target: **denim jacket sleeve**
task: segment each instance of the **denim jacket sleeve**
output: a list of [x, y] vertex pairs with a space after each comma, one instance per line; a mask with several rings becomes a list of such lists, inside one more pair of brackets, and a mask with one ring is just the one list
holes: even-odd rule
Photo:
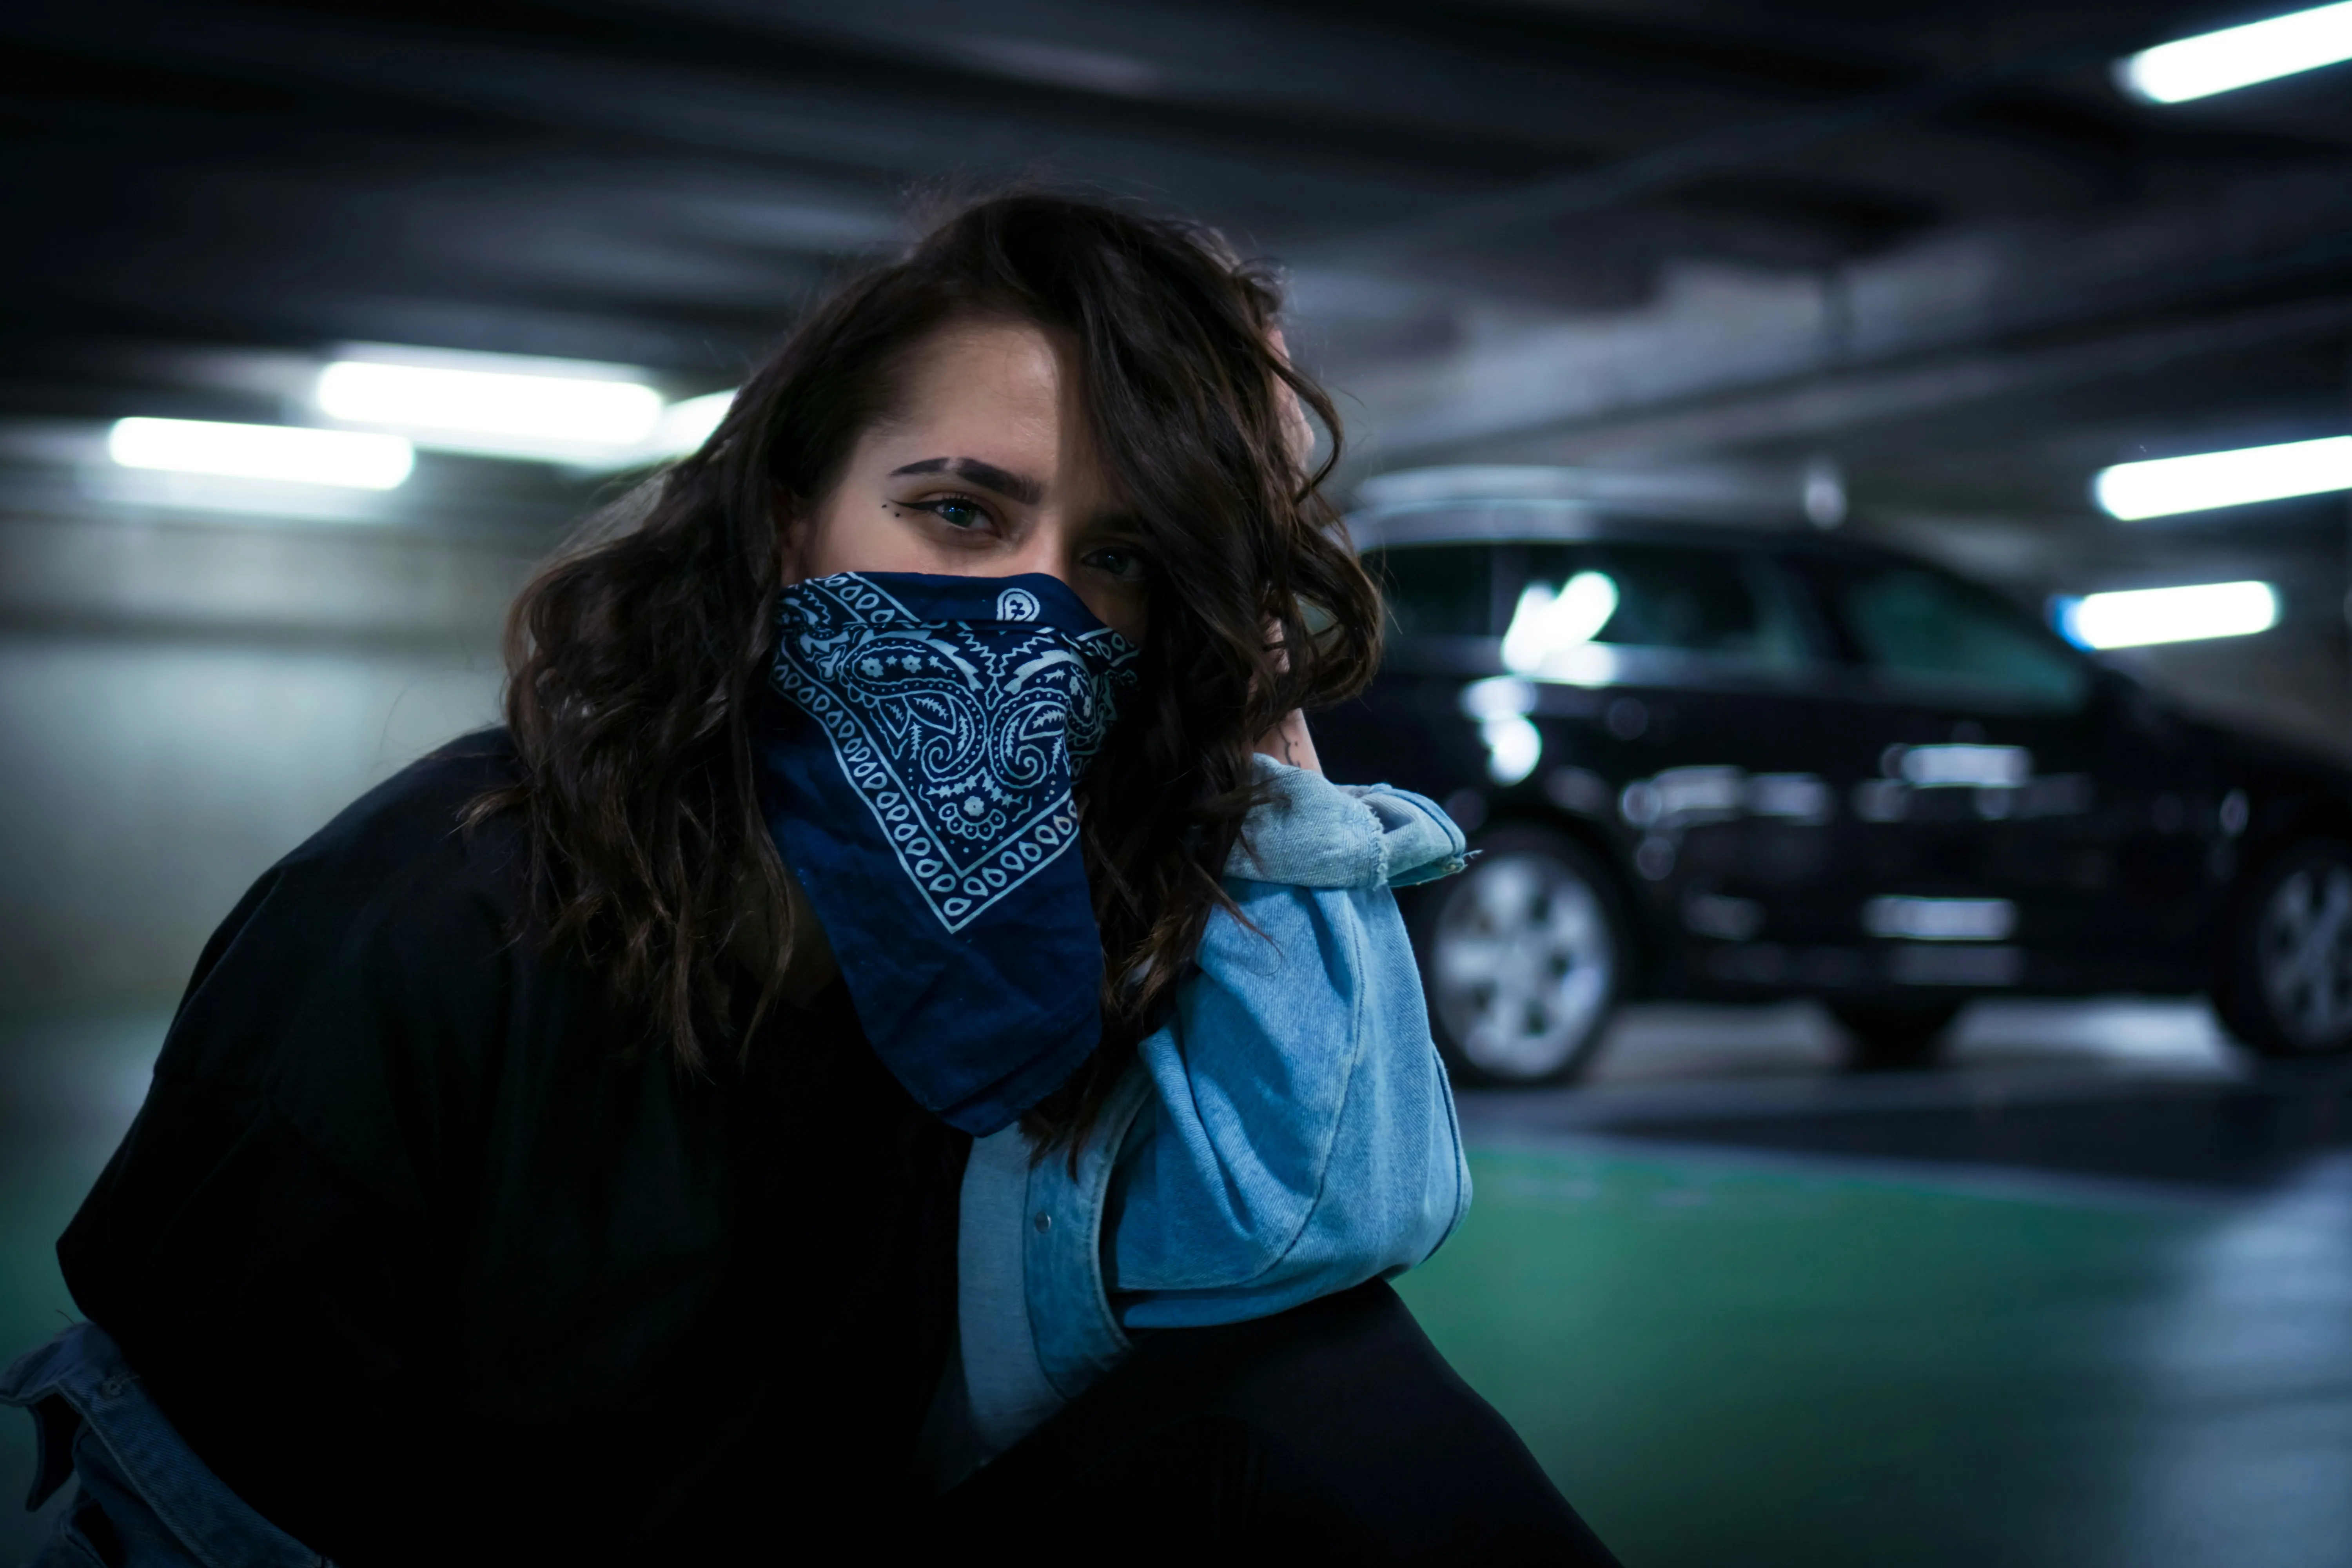
[[1450, 1092], [1431, 1040], [1412, 954], [1388, 888], [1321, 888], [1229, 882], [1244, 920], [1215, 919], [1202, 937], [1200, 974], [1181, 990], [1170, 1023], [1140, 1044], [1139, 1058], [1156, 1091], [1129, 1130], [1108, 1186], [1106, 1250], [1111, 1296], [1125, 1327], [1198, 1326], [1256, 1317], [1420, 1263], [1459, 1221], [1467, 1191]]
[[20, 1356], [0, 1375], [0, 1405], [26, 1408], [35, 1420], [35, 1475], [25, 1507], [36, 1510], [70, 1478], [79, 1481], [75, 1500], [55, 1521], [49, 1543], [32, 1562], [59, 1565], [126, 1561], [148, 1568], [333, 1568], [333, 1564], [263, 1518], [215, 1476], [173, 1427], [109, 1334], [86, 1320]]
[[1202, 938], [1199, 973], [1182, 986], [1169, 1022], [1147, 1039], [1079, 1157], [993, 1159], [977, 1146], [965, 1184], [961, 1347], [972, 1419], [989, 1450], [1003, 1447], [1123, 1358], [1130, 1329], [1203, 1325], [1253, 1319], [1423, 1261], [1465, 1213], [1471, 1192], [1449, 1088], [1429, 1036], [1418, 973], [1391, 889], [1461, 868], [1462, 834], [1433, 803], [1386, 786], [1347, 788], [1260, 758], [1275, 798], [1252, 815], [1225, 876], [1242, 919], [1219, 910]]

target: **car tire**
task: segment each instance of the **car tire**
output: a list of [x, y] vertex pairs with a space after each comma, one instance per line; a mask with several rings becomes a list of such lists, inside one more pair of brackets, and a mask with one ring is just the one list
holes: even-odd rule
[[2327, 1057], [2352, 1050], [2352, 845], [2334, 840], [2312, 840], [2296, 846], [2264, 867], [2252, 881], [2228, 939], [2230, 963], [2215, 999], [2221, 1021], [2241, 1042], [2262, 1055], [2283, 1058]]
[[1563, 1080], [1590, 1064], [1618, 1002], [1633, 951], [1616, 882], [1598, 858], [1568, 837], [1541, 828], [1516, 825], [1497, 828], [1475, 841], [1477, 857], [1463, 874], [1427, 889], [1415, 910], [1414, 931], [1433, 1035], [1457, 1083], [1519, 1088]]
[[1942, 1053], [1949, 1027], [1963, 1004], [1949, 1000], [1928, 1003], [1869, 1005], [1833, 1003], [1828, 1009], [1845, 1033], [1847, 1066], [1857, 1071], [1920, 1069], [1936, 1064]]

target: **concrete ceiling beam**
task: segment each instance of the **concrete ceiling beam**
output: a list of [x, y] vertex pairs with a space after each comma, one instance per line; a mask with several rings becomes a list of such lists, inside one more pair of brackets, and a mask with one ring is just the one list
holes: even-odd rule
[[[2089, 219], [1979, 226], [1956, 230], [1880, 257], [1804, 275], [1693, 266], [1671, 270], [1650, 306], [1538, 326], [1522, 321], [1443, 354], [1410, 358], [1353, 374], [1349, 388], [1369, 412], [1387, 464], [1522, 450], [1662, 452], [1833, 428], [1840, 420], [1869, 417], [1898, 384], [1908, 405], [1920, 408], [2019, 376], [2083, 378], [2110, 354], [2125, 374], [2179, 331], [2179, 353], [2197, 335], [2193, 325], [2146, 327], [2145, 318], [2200, 308], [2214, 310], [2252, 288], [2311, 289], [2352, 270], [2352, 174], [2327, 168], [2239, 182], [2217, 191]], [[2139, 347], [2030, 353], [2034, 337], [2099, 331], [2102, 322]], [[2271, 330], [2228, 316], [2211, 341], [2263, 336]]]

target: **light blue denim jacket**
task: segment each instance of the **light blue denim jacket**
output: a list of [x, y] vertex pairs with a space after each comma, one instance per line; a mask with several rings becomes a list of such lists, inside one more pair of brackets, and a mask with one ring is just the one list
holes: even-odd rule
[[1075, 1163], [1060, 1150], [1038, 1161], [1017, 1127], [976, 1142], [963, 1184], [960, 1259], [960, 1374], [951, 1367], [942, 1402], [959, 1404], [970, 1441], [941, 1483], [1005, 1447], [1122, 1360], [1132, 1331], [1243, 1321], [1419, 1264], [1437, 1248], [1466, 1212], [1471, 1189], [1448, 1083], [1431, 1038], [1416, 965], [1391, 889], [1461, 869], [1465, 838], [1443, 811], [1423, 797], [1384, 786], [1351, 787], [1258, 758], [1277, 795], [1250, 816], [1224, 878], [1240, 914], [1215, 912], [1167, 1025], [1147, 1038]]

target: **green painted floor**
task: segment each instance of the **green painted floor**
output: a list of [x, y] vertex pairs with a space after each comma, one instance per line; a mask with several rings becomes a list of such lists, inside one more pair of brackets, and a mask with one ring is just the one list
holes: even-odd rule
[[1402, 1290], [1455, 1366], [1504, 1412], [1590, 1522], [1629, 1564], [2041, 1564], [2256, 1568], [2352, 1563], [2352, 1208], [2336, 1187], [2231, 1199], [2058, 1182], [1843, 1171], [1698, 1151], [1570, 1147], [1475, 1156], [1476, 1204], [1460, 1234]]
[[[1564, 1135], [1475, 1154], [1477, 1201], [1462, 1232], [1402, 1290], [1448, 1357], [1507, 1415], [1595, 1528], [1630, 1565], [2036, 1564], [2166, 1568], [2352, 1564], [2352, 1170], [2339, 1154], [2312, 1162], [2301, 1180], [2240, 1191], [1878, 1163]], [[0, 1347], [26, 1346], [54, 1332], [68, 1305], [49, 1249], [128, 1114], [163, 1015], [133, 1008], [0, 1023]], [[0, 1420], [0, 1563], [26, 1555], [41, 1522], [13, 1510], [31, 1467], [28, 1425]]]

